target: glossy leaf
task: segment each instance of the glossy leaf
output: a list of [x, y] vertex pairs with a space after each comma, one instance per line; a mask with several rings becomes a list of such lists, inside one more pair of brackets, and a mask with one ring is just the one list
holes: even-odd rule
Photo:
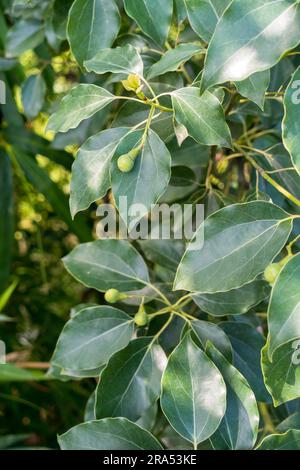
[[230, 362], [232, 359], [232, 349], [230, 341], [227, 336], [224, 332], [219, 326], [207, 321], [199, 320], [195, 320], [191, 322], [191, 327], [196, 336], [200, 341], [204, 351], [208, 342], [212, 343]]
[[217, 429], [224, 415], [226, 406], [226, 388], [222, 376], [218, 370], [202, 350], [197, 347], [188, 334], [187, 334], [169, 358], [167, 367], [163, 375], [162, 386], [161, 406], [163, 411], [170, 423], [180, 435], [194, 444], [194, 448], [201, 442], [209, 438]]
[[108, 240], [99, 240], [77, 246], [72, 252], [63, 259], [66, 269], [79, 281], [87, 286], [101, 291], [105, 291], [111, 288], [115, 288], [121, 291], [127, 291], [141, 289], [149, 282], [148, 271], [144, 260], [128, 241], [120, 240]]
[[74, 87], [60, 102], [58, 111], [49, 118], [47, 129], [56, 132], [65, 132], [78, 126], [80, 122], [92, 116], [97, 112], [112, 102], [115, 98], [112, 94], [105, 89], [92, 84], [81, 84]]
[[43, 108], [46, 91], [46, 84], [41, 74], [37, 75], [32, 75], [27, 79], [22, 88], [22, 101], [26, 117], [31, 120], [35, 118]]
[[161, 58], [161, 59], [150, 68], [147, 74], [148, 80], [152, 78], [166, 73], [172, 71], [176, 71], [181, 64], [200, 52], [201, 52], [201, 48], [195, 44], [189, 43], [185, 43], [177, 46], [176, 48], [168, 50]]
[[21, 20], [15, 23], [15, 24], [9, 31], [7, 35], [6, 42], [6, 53], [7, 57], [16, 57], [20, 55], [26, 51], [34, 48], [42, 42], [44, 38], [44, 32], [42, 23], [40, 21], [32, 19], [33, 20], [27, 19], [29, 20]]
[[268, 357], [268, 342], [262, 351], [262, 369], [266, 386], [272, 397], [274, 405], [277, 406], [290, 400], [297, 399], [300, 395], [300, 356], [299, 351], [300, 341], [292, 341], [281, 346], [274, 352], [272, 361], [271, 363]]
[[110, 357], [119, 350], [126, 347], [131, 338], [133, 331], [133, 320], [128, 315], [121, 311], [112, 307], [107, 306], [93, 307], [84, 309], [67, 322], [60, 336], [51, 363], [64, 369], [81, 370], [86, 370], [95, 369], [107, 363]]
[[69, 17], [67, 29], [67, 36], [73, 53], [78, 63], [82, 66], [85, 60], [92, 59], [100, 49], [111, 47], [119, 31], [120, 25], [120, 15], [115, 0], [108, 1], [104, 0], [75, 0], [69, 13]]
[[128, 133], [128, 128], [117, 128], [104, 130], [88, 139], [79, 150], [72, 167], [72, 175], [70, 197], [70, 205], [71, 213], [73, 218], [78, 212], [88, 208], [95, 201], [105, 196], [111, 185], [110, 178], [110, 171], [109, 171], [111, 160], [121, 139]]
[[270, 81], [270, 72], [271, 71], [267, 70], [263, 72], [259, 72], [254, 74], [242, 81], [235, 82], [236, 87], [239, 93], [246, 98], [247, 98], [255, 103], [263, 110], [264, 108], [265, 94], [268, 88]]
[[283, 450], [281, 451], [288, 450], [300, 450], [300, 430], [290, 430], [283, 434], [273, 434], [266, 437], [258, 447], [257, 450]]
[[188, 87], [177, 90], [172, 93], [172, 99], [176, 120], [181, 124], [185, 126], [190, 136], [199, 143], [207, 145], [219, 145], [229, 147], [231, 146], [231, 139], [230, 132], [225, 120], [224, 113], [219, 101], [214, 95], [207, 91], [201, 97], [199, 94], [199, 89], [194, 87]]
[[275, 65], [286, 51], [295, 47], [299, 42], [298, 26], [300, 19], [300, 4], [294, 0], [283, 0], [279, 2], [275, 0], [233, 0], [220, 19], [208, 48], [201, 88], [204, 90], [216, 84], [228, 81], [240, 81], [245, 79], [257, 72], [266, 70]]
[[269, 347], [268, 354], [271, 361], [276, 350], [281, 346], [293, 340], [300, 339], [300, 293], [299, 289], [300, 281], [300, 254], [298, 254], [289, 260], [289, 261], [282, 269], [273, 287], [268, 312], [269, 335], [268, 338]]
[[226, 411], [219, 427], [210, 439], [214, 448], [218, 450], [251, 450], [256, 442], [258, 432], [259, 420], [259, 414], [255, 396], [246, 380], [238, 370], [230, 364], [226, 358], [210, 343], [207, 349], [208, 354], [220, 371], [226, 384], [227, 392], [227, 402]]
[[[112, 189], [119, 212], [126, 225], [133, 227], [151, 208], [151, 206], [157, 202], [166, 190], [171, 176], [171, 156], [166, 146], [156, 133], [150, 129], [147, 134], [145, 142], [138, 156], [135, 161], [134, 167], [131, 172], [125, 173], [121, 172], [118, 168], [117, 163], [119, 156], [124, 154], [136, 147], [141, 143], [143, 132], [139, 131], [133, 132], [123, 139], [112, 161], [111, 168]], [[141, 210], [136, 213], [131, 209], [134, 204], [141, 204]], [[126, 205], [122, 204], [126, 196]]]
[[176, 269], [184, 252], [184, 243], [179, 240], [139, 240], [139, 245], [148, 260], [161, 265], [173, 271]]
[[136, 74], [142, 76], [143, 74], [143, 62], [141, 57], [136, 48], [135, 48], [130, 45], [127, 45], [122, 47], [118, 47], [114, 49], [104, 49], [100, 51], [91, 59], [84, 62], [84, 66], [88, 71], [92, 71], [98, 74], [103, 74], [108, 72], [124, 74]]
[[135, 0], [124, 0], [124, 4], [127, 15], [131, 17], [139, 26], [145, 34], [149, 36], [156, 42], [161, 45], [163, 45], [167, 37], [171, 22], [173, 7], [173, 0], [164, 0], [163, 4], [160, 0], [141, 0], [138, 2]]
[[258, 332], [255, 328], [247, 323], [229, 321], [227, 322], [222, 322], [220, 326], [226, 334], [231, 343], [233, 351], [233, 364], [246, 379], [254, 393], [258, 401], [265, 402], [270, 402], [270, 396], [267, 391], [261, 369], [261, 351], [265, 343], [265, 339], [262, 334]]
[[237, 204], [226, 207], [211, 215], [204, 223], [204, 246], [196, 251], [192, 244], [187, 250], [178, 268], [174, 288], [203, 293], [223, 292], [240, 287], [253, 281], [268, 265], [284, 246], [290, 233], [292, 221], [282, 209], [270, 203], [262, 201], [249, 202], [251, 203]]
[[283, 142], [291, 157], [296, 170], [300, 175], [300, 165], [299, 142], [299, 133], [300, 129], [298, 115], [299, 117], [299, 107], [300, 101], [299, 97], [300, 77], [300, 68], [299, 66], [293, 75], [284, 95], [284, 102], [285, 114], [282, 126], [283, 134]]
[[209, 42], [215, 30], [217, 24], [224, 11], [227, 7], [230, 4], [231, 0], [181, 0], [185, 5], [188, 17], [190, 24], [193, 29], [204, 41]]
[[245, 285], [239, 288], [224, 292], [212, 294], [194, 294], [193, 298], [197, 305], [205, 312], [211, 315], [215, 316], [238, 315], [246, 313], [252, 308], [267, 298], [270, 291], [268, 284], [264, 281], [258, 280]]
[[161, 377], [166, 361], [165, 355], [162, 349], [158, 346], [153, 345], [153, 338], [145, 337], [134, 340], [124, 349], [115, 354], [110, 360], [101, 375], [101, 379], [97, 387], [95, 411], [97, 419], [108, 417], [115, 417], [122, 416], [134, 421], [140, 418], [146, 410], [150, 408], [156, 401], [160, 394]]
[[59, 446], [63, 450], [152, 450], [161, 450], [162, 448], [158, 441], [147, 431], [124, 418], [112, 418], [95, 421], [90, 421], [79, 425], [72, 428], [64, 434], [58, 437]]

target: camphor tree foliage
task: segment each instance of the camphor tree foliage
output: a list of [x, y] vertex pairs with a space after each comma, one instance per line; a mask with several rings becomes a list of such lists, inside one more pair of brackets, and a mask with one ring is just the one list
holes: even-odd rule
[[[61, 429], [58, 442], [61, 449], [269, 449], [300, 449], [300, 256], [299, 252], [300, 186], [300, 0], [61, 0], [1, 0], [0, 31], [0, 71], [7, 90], [6, 105], [1, 108], [1, 217], [10, 220], [12, 167], [49, 200], [53, 209], [79, 239], [78, 245], [62, 260], [67, 271], [84, 286], [99, 291], [97, 304], [81, 304], [74, 309], [56, 343], [47, 380], [79, 380], [93, 382], [95, 389], [87, 403], [83, 422], [70, 429]], [[92, 239], [91, 220], [96, 204], [112, 201], [124, 219], [128, 214], [120, 203], [125, 196], [129, 204], [142, 203], [148, 212], [154, 203], [204, 204], [204, 246], [195, 250], [191, 241]], [[66, 198], [39, 163], [38, 154], [71, 172], [70, 213]], [[1, 289], [7, 287], [11, 239], [6, 226], [4, 232], [1, 225]], [[22, 61], [29, 50], [36, 61], [31, 74], [24, 75]], [[37, 119], [47, 124], [47, 131], [36, 130]]]

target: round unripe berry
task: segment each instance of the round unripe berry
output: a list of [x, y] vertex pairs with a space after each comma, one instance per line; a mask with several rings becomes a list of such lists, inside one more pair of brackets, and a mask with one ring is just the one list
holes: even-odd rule
[[265, 280], [271, 284], [274, 284], [278, 276], [281, 269], [281, 267], [280, 263], [274, 263], [267, 266], [267, 267], [264, 272], [264, 276]]
[[131, 158], [128, 154], [124, 154], [118, 158], [117, 164], [120, 171], [126, 173], [132, 171], [132, 170], [134, 166], [134, 159]]
[[107, 303], [109, 303], [113, 304], [119, 301], [120, 299], [120, 292], [116, 289], [108, 289], [110, 290], [106, 291], [105, 296], [104, 296]]
[[148, 317], [146, 312], [143, 306], [141, 306], [139, 310], [136, 314], [134, 318], [135, 324], [140, 327], [146, 326], [148, 323]]

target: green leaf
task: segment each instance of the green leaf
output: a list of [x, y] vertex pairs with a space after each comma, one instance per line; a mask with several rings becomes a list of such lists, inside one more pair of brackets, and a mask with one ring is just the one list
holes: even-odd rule
[[262, 367], [265, 384], [273, 399], [274, 406], [277, 406], [288, 401], [299, 398], [300, 394], [300, 381], [299, 352], [297, 346], [299, 347], [298, 342], [293, 341], [280, 347], [274, 352], [272, 361], [271, 363], [268, 357], [268, 342], [262, 350]]
[[109, 129], [102, 131], [88, 139], [79, 150], [72, 167], [72, 173], [70, 197], [70, 207], [73, 219], [77, 213], [88, 208], [95, 201], [105, 196], [111, 185], [110, 176], [109, 172], [111, 160], [121, 139], [129, 132], [129, 128], [118, 128], [114, 129]]
[[193, 299], [198, 306], [205, 312], [216, 317], [230, 315], [238, 315], [246, 313], [252, 308], [267, 298], [270, 290], [268, 284], [264, 281], [258, 280], [235, 289], [225, 292], [210, 294], [197, 294], [193, 295]]
[[69, 14], [69, 18], [67, 28], [67, 35], [71, 49], [79, 65], [82, 66], [85, 60], [91, 59], [98, 53], [100, 49], [110, 48], [118, 34], [120, 26], [120, 15], [115, 0], [108, 1], [104, 0], [75, 0]]
[[159, 240], [154, 240], [140, 240], [139, 245], [147, 259], [164, 267], [172, 271], [176, 270], [182, 256], [184, 252], [184, 243], [179, 240], [169, 240], [165, 239]]
[[252, 75], [244, 80], [239, 82], [235, 82], [236, 87], [238, 91], [241, 95], [257, 104], [263, 111], [264, 108], [265, 94], [269, 86], [270, 80], [270, 70], [265, 71], [256, 73]]
[[171, 22], [173, 10], [173, 0], [165, 0], [162, 2], [159, 0], [141, 0], [138, 2], [135, 0], [124, 0], [125, 11], [138, 25], [144, 33], [154, 40], [157, 44], [163, 45], [167, 38]]
[[46, 91], [46, 84], [41, 74], [32, 75], [27, 79], [22, 88], [22, 101], [26, 117], [30, 120], [34, 119], [39, 113], [42, 109], [44, 102]]
[[162, 56], [160, 60], [151, 67], [147, 73], [147, 78], [148, 80], [152, 78], [166, 73], [172, 71], [176, 71], [182, 63], [187, 61], [196, 54], [198, 54], [202, 49], [198, 46], [192, 43], [186, 43], [184, 44], [179, 44], [176, 48], [169, 50]]
[[300, 430], [290, 430], [283, 434], [273, 434], [266, 437], [257, 448], [257, 450], [300, 450]]
[[279, 424], [276, 428], [277, 431], [281, 433], [283, 433], [291, 429], [295, 429], [300, 430], [300, 413], [299, 411], [294, 413], [289, 416]]
[[143, 62], [141, 57], [136, 48], [129, 44], [125, 46], [112, 49], [105, 49], [100, 51], [91, 59], [84, 62], [85, 68], [90, 72], [92, 71], [98, 74], [103, 74], [109, 72], [121, 74], [135, 74], [141, 76], [143, 75]]
[[67, 38], [67, 33], [66, 29], [67, 29], [68, 14], [71, 7], [73, 3], [73, 0], [64, 0], [63, 2], [60, 0], [54, 0], [52, 18], [51, 17], [53, 29], [58, 38], [63, 40]]
[[300, 165], [299, 142], [299, 135], [300, 131], [299, 120], [299, 107], [300, 101], [299, 97], [300, 75], [300, 65], [293, 75], [284, 95], [284, 104], [285, 114], [282, 125], [283, 139], [283, 143], [291, 156], [293, 164], [299, 175], [300, 173]]
[[7, 71], [11, 70], [16, 66], [18, 62], [14, 59], [4, 58], [5, 57], [0, 57], [0, 71]]
[[207, 348], [208, 354], [220, 371], [226, 384], [227, 392], [227, 402], [226, 411], [219, 427], [210, 439], [214, 448], [218, 450], [251, 450], [256, 442], [258, 432], [259, 420], [259, 414], [255, 396], [246, 380], [238, 370], [230, 364], [224, 356], [210, 343]]
[[86, 286], [96, 289], [103, 292], [111, 288], [115, 288], [121, 291], [126, 291], [142, 289], [149, 283], [148, 271], [144, 260], [128, 241], [122, 240], [99, 240], [89, 243], [79, 245], [69, 254], [63, 260], [65, 266], [69, 273]]
[[127, 346], [131, 338], [134, 329], [133, 320], [125, 313], [115, 308], [108, 306], [86, 308], [82, 310], [67, 322], [58, 340], [54, 354], [51, 363], [64, 369], [69, 369], [78, 371], [95, 369], [107, 363], [109, 359], [114, 353]]
[[0, 436], [0, 449], [6, 449], [11, 447], [20, 442], [24, 441], [28, 439], [33, 436], [30, 434], [16, 434], [12, 435]]
[[[157, 202], [166, 190], [171, 176], [171, 156], [167, 148], [164, 143], [153, 130], [149, 129], [145, 142], [140, 152], [135, 161], [134, 168], [129, 173], [124, 173], [119, 170], [117, 163], [119, 156], [125, 154], [141, 143], [143, 131], [136, 131], [131, 133], [122, 140], [111, 163], [111, 172], [112, 188], [115, 200], [121, 216], [126, 225], [132, 228], [151, 208], [151, 206]], [[131, 208], [134, 204], [138, 204], [142, 205], [138, 214], [131, 212]], [[126, 205], [122, 203], [127, 196]]]
[[292, 225], [292, 220], [287, 213], [275, 205], [264, 201], [254, 201], [249, 203], [237, 204], [226, 207], [209, 216], [198, 230], [204, 230], [204, 244], [199, 250], [191, 242], [178, 268], [174, 285], [174, 289], [181, 290], [181, 289], [203, 293], [223, 292], [240, 287], [253, 281], [265, 269], [284, 246], [289, 236]]
[[0, 149], [0, 191], [1, 195], [0, 202], [0, 220], [2, 221], [0, 225], [0, 257], [1, 261], [0, 274], [0, 294], [5, 290], [8, 284], [11, 266], [12, 248], [13, 247], [14, 235], [13, 229], [14, 225], [13, 192], [13, 183], [11, 163], [8, 155], [4, 151]]
[[226, 334], [230, 341], [233, 349], [233, 364], [246, 379], [254, 393], [258, 401], [265, 402], [270, 402], [270, 397], [265, 386], [261, 368], [261, 351], [265, 343], [265, 339], [262, 334], [257, 331], [254, 327], [246, 323], [239, 322], [227, 321], [228, 322], [223, 322], [219, 325]]
[[215, 30], [217, 24], [224, 11], [227, 7], [230, 4], [231, 0], [182, 0], [185, 5], [189, 21], [192, 28], [204, 41], [209, 42]]
[[158, 441], [147, 431], [135, 424], [124, 418], [111, 418], [96, 421], [92, 421], [78, 425], [72, 428], [64, 434], [58, 437], [58, 442], [62, 450], [152, 450], [163, 450]]
[[200, 320], [196, 320], [191, 322], [191, 327], [193, 331], [196, 335], [205, 351], [208, 340], [211, 343], [230, 361], [232, 360], [232, 349], [230, 341], [227, 336], [224, 332], [219, 326], [209, 322]]
[[271, 361], [276, 350], [281, 346], [293, 340], [300, 338], [300, 324], [299, 320], [300, 312], [300, 292], [299, 288], [300, 282], [300, 253], [288, 261], [281, 271], [273, 287], [268, 310], [268, 318], [269, 332], [268, 341], [269, 345], [268, 356]]
[[253, 0], [249, 1], [241, 0], [233, 0], [218, 23], [214, 34], [209, 46], [207, 53], [201, 87], [204, 90], [216, 84], [228, 81], [240, 81], [245, 79], [257, 72], [267, 70], [277, 63], [286, 51], [294, 48], [300, 41], [299, 33], [300, 11], [299, 2], [294, 0]]
[[226, 387], [221, 374], [204, 352], [195, 345], [188, 333], [169, 357], [168, 364], [163, 375], [162, 386], [161, 406], [163, 411], [170, 423], [180, 435], [194, 444], [196, 450], [197, 444], [209, 438], [217, 429], [224, 415], [226, 406]]
[[47, 129], [56, 132], [65, 132], [78, 126], [80, 122], [90, 117], [109, 104], [116, 99], [112, 94], [105, 89], [92, 84], [79, 84], [70, 91], [67, 94], [60, 102], [58, 111], [51, 116], [48, 122]]
[[138, 420], [148, 408], [150, 408], [156, 401], [160, 394], [161, 380], [163, 369], [166, 363], [165, 355], [162, 349], [158, 346], [153, 345], [153, 338], [145, 337], [131, 341], [126, 348], [116, 353], [109, 361], [101, 375], [101, 379], [97, 387], [95, 411], [97, 419], [109, 417], [125, 417], [133, 421]]
[[181, 124], [186, 127], [190, 136], [199, 143], [207, 145], [217, 145], [231, 147], [231, 139], [229, 127], [226, 123], [223, 109], [219, 101], [214, 95], [207, 91], [201, 96], [198, 88], [192, 87], [186, 87], [175, 91], [171, 94], [176, 120]]
[[44, 37], [44, 30], [43, 25], [40, 21], [32, 19], [26, 20], [21, 20], [16, 23], [13, 27], [8, 30], [6, 41], [6, 53], [7, 57], [16, 57], [20, 55], [29, 49], [33, 49], [39, 45], [43, 41]]
[[46, 375], [38, 371], [34, 370], [23, 369], [9, 363], [5, 364], [0, 364], [0, 383], [20, 382], [33, 381], [38, 381], [49, 380]]

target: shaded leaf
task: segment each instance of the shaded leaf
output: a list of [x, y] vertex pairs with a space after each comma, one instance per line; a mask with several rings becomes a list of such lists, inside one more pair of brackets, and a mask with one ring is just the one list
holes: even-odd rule
[[89, 243], [79, 245], [69, 254], [63, 259], [66, 269], [79, 281], [87, 286], [101, 291], [105, 291], [111, 288], [115, 288], [121, 291], [127, 291], [141, 289], [149, 282], [148, 272], [147, 267], [143, 259], [127, 240], [108, 240], [99, 240]]
[[146, 410], [152, 406], [156, 401], [160, 394], [161, 377], [166, 361], [165, 355], [162, 349], [158, 346], [153, 345], [153, 338], [145, 337], [134, 340], [124, 349], [115, 354], [109, 361], [101, 375], [101, 379], [98, 385], [96, 393], [96, 403], [95, 408], [96, 418], [115, 417], [122, 416], [134, 421], [140, 418]]
[[207, 91], [201, 97], [199, 94], [199, 89], [194, 87], [186, 87], [175, 91], [171, 94], [176, 119], [179, 123], [186, 127], [190, 136], [199, 143], [207, 145], [219, 145], [229, 147], [231, 146], [231, 141], [230, 130], [226, 123], [224, 113], [221, 105], [219, 101], [214, 95]]
[[180, 435], [194, 444], [195, 449], [197, 444], [209, 438], [217, 429], [224, 415], [226, 406], [226, 388], [221, 374], [211, 361], [202, 350], [197, 347], [188, 334], [183, 339], [179, 345], [169, 357], [168, 364], [163, 375], [162, 386], [161, 406], [163, 411], [170, 423]]
[[72, 89], [60, 102], [58, 111], [51, 116], [48, 122], [47, 129], [56, 132], [65, 132], [78, 126], [80, 122], [92, 116], [97, 112], [115, 100], [115, 97], [105, 89], [92, 84], [79, 84]]
[[96, 421], [92, 421], [78, 425], [72, 428], [64, 434], [58, 437], [58, 442], [62, 450], [161, 450], [162, 448], [158, 441], [147, 431], [124, 418], [111, 418]]
[[300, 450], [300, 431], [296, 430], [290, 430], [284, 434], [275, 434], [267, 436], [257, 448], [257, 450]]
[[124, 4], [126, 12], [139, 26], [145, 34], [149, 36], [156, 42], [161, 45], [163, 45], [167, 37], [171, 22], [173, 9], [173, 0], [164, 0], [163, 4], [160, 0], [141, 0], [138, 2], [135, 0], [124, 0]]
[[207, 348], [208, 354], [220, 371], [226, 384], [227, 392], [227, 402], [226, 411], [219, 427], [210, 439], [215, 449], [220, 450], [251, 450], [256, 442], [258, 432], [259, 420], [259, 414], [255, 396], [246, 380], [238, 370], [230, 364], [222, 354], [210, 343]]
[[82, 310], [67, 322], [58, 340], [54, 354], [51, 363], [64, 369], [69, 369], [78, 371], [95, 369], [107, 363], [110, 357], [116, 352], [127, 346], [131, 338], [133, 331], [133, 320], [126, 314], [120, 310], [109, 306], [94, 307], [86, 308]]
[[184, 44], [179, 44], [176, 48], [168, 50], [161, 58], [160, 60], [151, 67], [147, 73], [147, 78], [150, 79], [157, 76], [162, 75], [170, 71], [176, 71], [181, 64], [182, 63], [190, 59], [192, 56], [201, 52], [201, 48], [193, 43], [186, 43]]
[[92, 71], [98, 74], [103, 74], [108, 72], [124, 74], [132, 74], [143, 75], [143, 62], [141, 57], [136, 48], [129, 44], [125, 46], [112, 49], [104, 49], [100, 51], [91, 59], [84, 62], [84, 65], [88, 71]]
[[214, 316], [237, 315], [246, 313], [253, 307], [267, 298], [270, 292], [269, 286], [264, 280], [258, 280], [235, 289], [225, 292], [210, 294], [194, 294], [193, 299], [200, 308], [207, 313]]
[[95, 201], [105, 196], [111, 185], [109, 171], [111, 159], [120, 141], [128, 132], [128, 128], [118, 128], [114, 129], [107, 129], [89, 138], [79, 150], [72, 167], [72, 175], [70, 195], [70, 205], [71, 213], [73, 218], [78, 212], [88, 208]]
[[182, 289], [204, 293], [223, 292], [240, 287], [254, 280], [259, 275], [281, 250], [288, 239], [291, 229], [292, 221], [282, 209], [270, 203], [261, 200], [242, 204], [236, 204], [224, 208], [209, 216], [198, 230], [204, 230], [204, 243], [201, 249], [195, 249], [192, 242], [188, 248], [178, 268], [174, 286], [176, 290]]
[[82, 66], [85, 60], [92, 59], [100, 49], [111, 47], [119, 31], [120, 25], [120, 15], [115, 0], [108, 1], [104, 0], [75, 0], [69, 13], [69, 17], [67, 29], [67, 36], [73, 53], [78, 63]]

